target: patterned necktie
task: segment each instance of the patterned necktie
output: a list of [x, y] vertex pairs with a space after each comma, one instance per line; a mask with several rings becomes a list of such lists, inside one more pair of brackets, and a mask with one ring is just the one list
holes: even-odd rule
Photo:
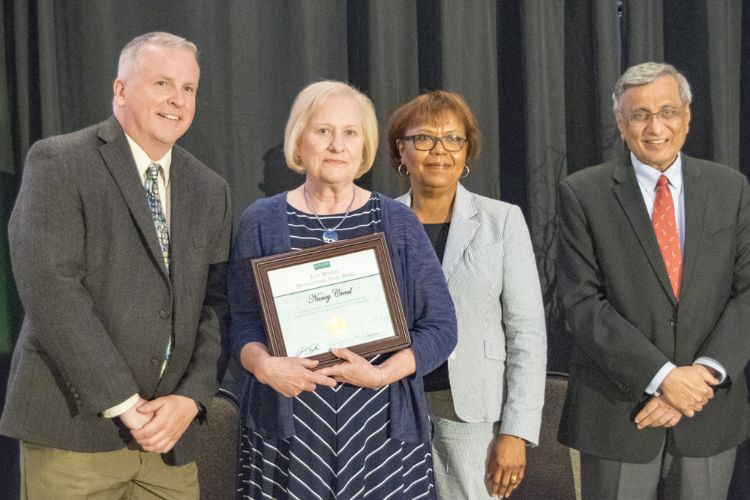
[[155, 162], [149, 165], [146, 174], [146, 181], [145, 186], [148, 204], [153, 218], [155, 227], [166, 269], [169, 271], [170, 265], [170, 243], [169, 228], [166, 222], [159, 191], [158, 182], [158, 176], [161, 166]]
[[[161, 166], [156, 163], [151, 163], [147, 169], [145, 186], [148, 204], [151, 212], [167, 272], [170, 268], [170, 243], [169, 228], [167, 224], [163, 209], [158, 186], [158, 176]], [[164, 372], [173, 352], [175, 340], [174, 335], [174, 331], [172, 330], [160, 371], [160, 379]]]
[[675, 298], [679, 299], [682, 269], [682, 257], [680, 245], [679, 233], [676, 225], [675, 210], [671, 192], [668, 185], [668, 178], [662, 174], [658, 179], [652, 217], [652, 223], [660, 250], [662, 255]]

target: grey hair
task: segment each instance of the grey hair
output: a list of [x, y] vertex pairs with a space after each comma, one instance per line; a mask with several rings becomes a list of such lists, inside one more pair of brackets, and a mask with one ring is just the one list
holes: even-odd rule
[[677, 70], [674, 66], [664, 63], [646, 62], [628, 68], [616, 82], [612, 96], [614, 113], [618, 113], [623, 95], [628, 88], [648, 84], [663, 76], [670, 75], [674, 77], [678, 84], [680, 97], [683, 105], [691, 103], [692, 97], [690, 86], [684, 75]]
[[122, 50], [119, 57], [118, 71], [117, 78], [123, 79], [129, 76], [137, 66], [140, 53], [146, 46], [152, 46], [182, 49], [191, 52], [195, 57], [197, 62], [199, 53], [196, 45], [184, 38], [165, 32], [151, 32], [139, 36], [130, 41]]

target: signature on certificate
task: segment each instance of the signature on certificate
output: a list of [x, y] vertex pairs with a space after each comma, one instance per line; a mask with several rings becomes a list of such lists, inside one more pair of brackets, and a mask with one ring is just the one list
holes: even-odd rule
[[318, 353], [320, 349], [319, 342], [315, 342], [308, 345], [298, 348], [296, 352], [295, 351], [295, 356], [300, 357], [304, 357], [313, 355]]

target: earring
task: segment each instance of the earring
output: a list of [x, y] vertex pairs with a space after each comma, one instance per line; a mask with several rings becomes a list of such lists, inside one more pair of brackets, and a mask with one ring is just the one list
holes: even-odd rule
[[465, 164], [464, 167], [466, 171], [461, 177], [462, 179], [468, 177], [470, 173], [470, 169], [468, 164]]
[[[409, 175], [409, 171], [408, 170], [403, 163], [400, 163], [397, 170], [400, 176], [402, 176], [402, 177], [406, 175], [407, 176]], [[406, 173], [402, 173], [402, 168], [403, 166]]]

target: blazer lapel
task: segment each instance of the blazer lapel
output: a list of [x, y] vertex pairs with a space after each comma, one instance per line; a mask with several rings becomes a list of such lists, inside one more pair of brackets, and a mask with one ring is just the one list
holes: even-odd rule
[[[478, 211], [474, 205], [471, 193], [459, 183], [457, 189], [452, 211], [450, 229], [442, 262], [442, 269], [447, 280], [474, 237], [479, 227], [479, 223], [474, 219]], [[396, 199], [410, 208], [412, 194], [411, 190]]]
[[479, 223], [474, 219], [477, 213], [477, 209], [474, 205], [471, 194], [459, 183], [456, 193], [452, 213], [450, 229], [443, 258], [442, 267], [447, 280], [474, 237], [479, 227]]
[[687, 289], [694, 270], [703, 229], [707, 188], [700, 169], [696, 167], [691, 158], [682, 154], [683, 182], [685, 209], [685, 247], [683, 251], [683, 271], [681, 287], [681, 297]]
[[[188, 275], [182, 267], [187, 265], [189, 253], [194, 247], [193, 240], [193, 235], [188, 228], [200, 226], [190, 224], [193, 213], [193, 205], [191, 201], [194, 195], [192, 186], [186, 170], [189, 168], [178, 148], [174, 148], [170, 170], [171, 198], [171, 206], [170, 243], [173, 278], [178, 279], [181, 274]], [[179, 282], [173, 280], [173, 286], [179, 289]]]
[[125, 135], [116, 119], [113, 117], [99, 125], [99, 136], [104, 142], [100, 149], [103, 160], [117, 184], [137, 226], [143, 237], [151, 254], [158, 264], [164, 277], [169, 281], [169, 274], [165, 267], [152, 216], [149, 210], [144, 187], [140, 179]]
[[645, 204], [636, 179], [634, 171], [628, 160], [624, 160], [616, 165], [613, 175], [613, 191], [627, 217], [652, 268], [663, 288], [675, 305], [677, 303], [673, 293], [663, 260]]

